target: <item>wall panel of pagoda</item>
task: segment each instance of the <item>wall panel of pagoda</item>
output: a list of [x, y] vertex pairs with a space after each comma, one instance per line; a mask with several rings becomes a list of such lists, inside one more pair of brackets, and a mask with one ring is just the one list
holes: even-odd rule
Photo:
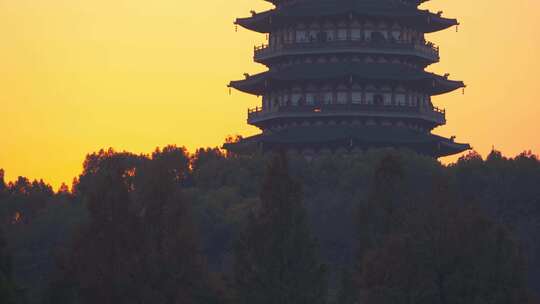
[[291, 87], [276, 89], [269, 92], [262, 97], [262, 105], [263, 111], [276, 111], [281, 107], [320, 105], [339, 105], [356, 104], [386, 106], [413, 107], [424, 108], [428, 109], [433, 108], [430, 95], [416, 88], [412, 88], [401, 84], [392, 84], [358, 83], [349, 84], [347, 83], [316, 83], [298, 84]]
[[399, 43], [421, 43], [425, 42], [424, 33], [421, 32], [409, 26], [394, 21], [370, 19], [344, 18], [345, 19], [325, 19], [309, 21], [301, 21], [296, 24], [288, 25], [274, 31], [269, 34], [269, 41], [270, 47], [279, 47], [285, 44], [318, 42], [325, 41], [369, 41], [378, 37], [388, 41]]

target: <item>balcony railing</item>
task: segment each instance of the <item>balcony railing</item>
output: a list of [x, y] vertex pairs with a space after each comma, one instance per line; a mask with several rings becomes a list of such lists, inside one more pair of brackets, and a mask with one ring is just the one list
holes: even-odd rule
[[368, 114], [376, 114], [379, 116], [384, 116], [384, 114], [402, 114], [427, 118], [438, 123], [445, 123], [445, 110], [436, 107], [428, 108], [424, 108], [416, 106], [400, 105], [379, 105], [357, 104], [326, 104], [324, 105], [312, 105], [290, 106], [281, 106], [276, 109], [268, 110], [264, 110], [259, 107], [248, 109], [248, 121], [253, 122], [273, 118], [292, 116], [325, 116], [335, 114], [335, 115]]
[[430, 42], [420, 43], [415, 43], [396, 41], [351, 40], [332, 40], [323, 42], [317, 41], [295, 42], [288, 42], [283, 44], [270, 46], [266, 44], [254, 47], [255, 59], [259, 60], [278, 55], [285, 54], [289, 52], [310, 51], [341, 50], [355, 50], [369, 52], [375, 51], [386, 52], [413, 52], [435, 61], [439, 60], [439, 48]]

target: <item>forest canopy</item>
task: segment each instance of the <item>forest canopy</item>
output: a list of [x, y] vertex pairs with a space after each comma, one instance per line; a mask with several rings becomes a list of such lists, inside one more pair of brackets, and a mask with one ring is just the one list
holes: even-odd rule
[[[495, 150], [484, 159], [473, 151], [446, 167], [434, 159], [403, 150], [384, 149], [352, 154], [327, 153], [311, 159], [298, 154], [282, 155], [287, 165], [281, 165], [274, 154], [230, 155], [217, 148], [202, 148], [191, 154], [181, 147], [169, 146], [146, 155], [104, 150], [89, 154], [83, 165], [83, 170], [70, 187], [64, 185], [56, 192], [45, 181], [31, 181], [23, 177], [6, 184], [0, 169], [0, 230], [6, 242], [0, 242], [0, 298], [8, 303], [129, 303], [136, 301], [159, 303], [228, 303], [257, 297], [246, 292], [247, 288], [281, 299], [284, 304], [299, 302], [281, 284], [300, 280], [311, 283], [294, 287], [324, 303], [401, 303], [399, 299], [410, 299], [417, 303], [527, 303], [540, 291], [540, 160], [530, 151], [508, 159]], [[306, 264], [291, 269], [285, 261], [306, 260]], [[276, 263], [276, 267], [263, 271], [265, 263]], [[255, 278], [266, 285], [252, 285]], [[292, 216], [292, 221], [279, 220]]]

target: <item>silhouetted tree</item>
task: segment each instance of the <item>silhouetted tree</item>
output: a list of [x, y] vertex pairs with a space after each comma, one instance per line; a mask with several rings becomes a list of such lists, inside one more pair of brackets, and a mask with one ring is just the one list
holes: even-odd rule
[[57, 192], [57, 194], [62, 195], [69, 195], [70, 193], [69, 187], [64, 183], [62, 183]]
[[250, 216], [246, 227], [239, 240], [235, 249], [235, 279], [238, 302], [244, 304], [258, 303], [262, 304], [267, 303], [293, 304], [300, 303], [326, 303], [326, 291], [325, 268], [318, 260], [317, 245], [309, 230], [305, 209], [302, 204], [302, 193], [300, 185], [289, 176], [287, 161], [284, 155], [275, 157], [269, 165], [264, 180], [260, 196], [261, 206], [257, 213]]
[[89, 211], [89, 222], [81, 228], [73, 243], [70, 265], [74, 275], [80, 287], [80, 296], [83, 303], [98, 303], [111, 304], [132, 303], [136, 301], [139, 289], [136, 283], [138, 270], [140, 266], [140, 256], [143, 249], [142, 228], [139, 221], [138, 214], [140, 210], [136, 210], [130, 200], [134, 187], [134, 180], [137, 167], [144, 158], [125, 153], [118, 153], [110, 150], [87, 156], [78, 189]]
[[2, 231], [0, 229], [0, 303], [5, 304], [13, 304], [22, 303], [20, 297], [21, 292], [16, 286], [13, 280], [13, 274], [11, 257], [8, 251], [7, 244], [4, 238]]
[[144, 230], [144, 247], [142, 261], [144, 267], [140, 275], [141, 297], [140, 301], [144, 303], [213, 303], [218, 301], [217, 286], [214, 285], [205, 260], [201, 254], [198, 236], [192, 217], [191, 207], [182, 193], [182, 185], [189, 174], [189, 159], [185, 149], [173, 147], [167, 147], [161, 151], [157, 150], [152, 156], [152, 160], [143, 164], [137, 174], [135, 184], [135, 192], [136, 202], [142, 210], [141, 219]]
[[386, 154], [380, 161], [376, 167], [367, 200], [360, 205], [358, 222], [359, 226], [359, 254], [361, 258], [366, 251], [380, 244], [387, 234], [396, 229], [397, 221], [399, 221], [398, 208], [405, 204], [406, 196], [406, 192], [403, 186], [404, 172], [402, 163], [398, 156], [394, 154]]
[[362, 271], [359, 279], [360, 300], [364, 303], [427, 303], [443, 304], [452, 303], [501, 303], [527, 303], [527, 292], [526, 268], [520, 246], [503, 228], [489, 220], [475, 208], [463, 206], [453, 201], [453, 197], [445, 182], [436, 183], [436, 188], [425, 203], [419, 202], [414, 208], [402, 213], [402, 221], [399, 229], [387, 235], [382, 243], [368, 252], [362, 260]]
[[[204, 153], [190, 157], [187, 179], [174, 183], [173, 192], [151, 190], [156, 186], [142, 182], [143, 175], [153, 179], [157, 176], [153, 157], [106, 151], [89, 155], [80, 181], [75, 177], [69, 201], [61, 195], [53, 195], [46, 183], [21, 178], [6, 185], [4, 198], [0, 197], [0, 222], [5, 228], [13, 258], [13, 266], [17, 271], [17, 285], [24, 288], [31, 304], [36, 303], [50, 277], [59, 291], [51, 303], [61, 303], [62, 294], [70, 295], [77, 285], [63, 293], [62, 288], [75, 283], [53, 274], [53, 248], [67, 246], [73, 230], [86, 231], [93, 221], [87, 211], [90, 189], [97, 189], [96, 176], [103, 175], [111, 158], [125, 157], [125, 169], [121, 183], [100, 183], [109, 197], [113, 188], [126, 192], [127, 218], [116, 217], [119, 226], [129, 218], [134, 219], [133, 228], [113, 235], [124, 238], [132, 237], [133, 252], [123, 252], [127, 263], [122, 267], [135, 275], [136, 280], [126, 281], [133, 295], [141, 299], [151, 292], [139, 281], [149, 272], [153, 281], [174, 281], [155, 274], [159, 271], [146, 272], [161, 255], [156, 254], [157, 244], [170, 241], [147, 240], [156, 235], [180, 244], [185, 241], [186, 247], [193, 248], [190, 244], [202, 242], [202, 249], [212, 271], [232, 272], [233, 259], [230, 248], [247, 222], [249, 210], [259, 203], [260, 188], [264, 173], [264, 155], [220, 155], [217, 149], [205, 149]], [[362, 259], [356, 257], [357, 249], [379, 253], [392, 240], [404, 248], [402, 240], [409, 242], [411, 250], [419, 247], [413, 235], [422, 230], [408, 223], [416, 217], [419, 223], [425, 221], [426, 215], [422, 215], [417, 206], [433, 205], [437, 202], [430, 193], [437, 176], [444, 172], [450, 179], [448, 202], [457, 209], [467, 207], [463, 214], [481, 214], [498, 227], [507, 227], [512, 234], [502, 233], [523, 246], [527, 260], [530, 286], [540, 294], [540, 186], [540, 164], [538, 157], [527, 151], [511, 159], [495, 152], [487, 162], [477, 153], [471, 152], [449, 167], [443, 166], [435, 160], [406, 151], [385, 149], [350, 155], [324, 154], [309, 161], [300, 156], [291, 156], [290, 175], [302, 182], [303, 198], [313, 233], [320, 242], [321, 255], [329, 266], [330, 289], [339, 285], [339, 270], [345, 268], [355, 276], [343, 279], [346, 293], [330, 291], [331, 295], [338, 294], [337, 299], [351, 299], [350, 294], [358, 296], [361, 276], [354, 272]], [[178, 234], [187, 235], [191, 206], [201, 234], [190, 237], [175, 237], [163, 226], [149, 227], [162, 220], [169, 224], [168, 215], [178, 211]], [[375, 173], [388, 153], [394, 157], [401, 174], [387, 173], [382, 176], [394, 176], [385, 182], [382, 178], [376, 192]], [[373, 235], [360, 230], [369, 242], [358, 241], [357, 212], [359, 201], [367, 212], [360, 215], [367, 219], [359, 224], [373, 230]], [[67, 265], [104, 263], [101, 254], [92, 258], [90, 253], [84, 263], [69, 258]], [[214, 290], [214, 276], [202, 274], [197, 284], [184, 290], [197, 290], [206, 284], [204, 278], [210, 276], [210, 289]], [[90, 244], [79, 245], [79, 250], [92, 249], [99, 235], [88, 232]], [[162, 206], [165, 211], [161, 217], [145, 206]], [[164, 198], [154, 199], [152, 192], [166, 194]], [[204, 259], [194, 258], [205, 269]], [[165, 289], [155, 288], [155, 292], [165, 293]], [[375, 210], [366, 207], [370, 201]], [[175, 261], [170, 267], [181, 264]], [[185, 165], [172, 165], [178, 168]]]
[[219, 300], [218, 287], [206, 266], [206, 261], [200, 253], [199, 242], [192, 218], [190, 205], [182, 195], [183, 185], [189, 174], [189, 158], [184, 148], [170, 146], [152, 153], [152, 158], [110, 151], [88, 156], [77, 190], [87, 203], [91, 221], [82, 228], [74, 243], [70, 262], [71, 270], [77, 282], [82, 303], [156, 303], [160, 304], [213, 303]]
[[193, 171], [197, 171], [203, 167], [206, 164], [210, 162], [223, 161], [225, 156], [220, 149], [216, 148], [198, 148], [192, 158], [192, 163]]

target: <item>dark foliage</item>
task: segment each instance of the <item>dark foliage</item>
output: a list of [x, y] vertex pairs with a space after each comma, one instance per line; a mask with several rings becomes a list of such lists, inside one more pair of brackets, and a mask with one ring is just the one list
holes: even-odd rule
[[[249, 214], [261, 206], [260, 196], [267, 156], [254, 154], [249, 156], [227, 154], [218, 149], [201, 149], [191, 156], [179, 148], [169, 147], [148, 156], [106, 151], [89, 155], [84, 166], [84, 173], [74, 181], [71, 191], [64, 185], [56, 194], [44, 181], [31, 181], [22, 177], [10, 183], [5, 182], [0, 170], [0, 221], [12, 254], [13, 278], [25, 291], [30, 303], [76, 303], [78, 295], [89, 294], [89, 298], [98, 296], [80, 287], [101, 289], [94, 279], [97, 271], [103, 271], [108, 282], [122, 282], [113, 286], [118, 298], [172, 297], [171, 284], [180, 284], [181, 279], [172, 273], [183, 266], [198, 282], [187, 289], [196, 299], [196, 294], [228, 299], [232, 284], [234, 244], [251, 220]], [[483, 250], [498, 250], [506, 254], [508, 263], [500, 263], [503, 272], [520, 265], [524, 256], [529, 285], [536, 293], [540, 292], [540, 161], [530, 152], [509, 159], [495, 151], [485, 159], [474, 153], [466, 155], [455, 164], [445, 167], [434, 160], [405, 151], [377, 150], [359, 154], [329, 154], [310, 160], [298, 155], [290, 155], [289, 177], [299, 182], [310, 230], [318, 240], [321, 259], [326, 264], [330, 299], [339, 303], [354, 303], [360, 284], [368, 284], [357, 272], [368, 267], [362, 261], [371, 257], [392, 257], [391, 248], [405, 252], [410, 259], [420, 256], [437, 260], [429, 252], [430, 245], [425, 226], [410, 225], [406, 218], [416, 218], [418, 223], [453, 212], [457, 218], [440, 221], [439, 227], [472, 227], [474, 221], [485, 223], [474, 234], [457, 232], [448, 242], [471, 243], [469, 247], [448, 249], [453, 255], [482, 254]], [[462, 260], [456, 269], [470, 266], [479, 276], [488, 275], [482, 269], [496, 258], [487, 253], [485, 261], [471, 256], [469, 261]], [[484, 248], [468, 241], [468, 237], [485, 239]], [[73, 264], [76, 256], [99, 264]], [[443, 184], [446, 192], [435, 194]], [[141, 283], [140, 278], [159, 287]], [[417, 255], [418, 248], [425, 249], [422, 255]], [[442, 207], [451, 202], [452, 208]], [[175, 256], [190, 257], [183, 260]]]
[[81, 228], [73, 244], [68, 268], [78, 285], [77, 289], [82, 303], [194, 303], [213, 303], [217, 300], [216, 290], [203, 258], [200, 253], [196, 229], [192, 221], [190, 206], [182, 195], [182, 188], [189, 176], [189, 158], [184, 149], [166, 146], [162, 151], [158, 150], [149, 157], [111, 151], [103, 151], [88, 157], [76, 190], [89, 210], [89, 222]]
[[319, 261], [316, 242], [311, 235], [307, 220], [307, 214], [302, 203], [302, 192], [300, 184], [293, 180], [289, 174], [287, 162], [284, 155], [276, 155], [269, 165], [263, 181], [260, 197], [261, 204], [257, 211], [249, 216], [247, 224], [238, 241], [235, 252], [235, 266], [234, 271], [238, 303], [248, 304], [253, 303], [267, 304], [276, 303], [286, 304], [315, 303], [326, 303], [326, 289], [325, 268]]
[[[392, 195], [396, 179], [401, 171], [399, 161], [387, 157], [379, 164], [370, 200], [374, 202], [367, 212], [377, 214], [377, 209], [386, 216], [376, 221], [385, 224], [377, 232], [379, 242], [368, 242], [370, 248], [360, 259], [361, 266], [358, 273], [358, 292], [359, 300], [364, 303], [502, 303], [526, 303], [528, 295], [526, 266], [520, 247], [501, 226], [488, 219], [475, 206], [458, 203], [444, 176], [436, 178], [430, 195], [409, 205], [406, 199], [390, 201], [398, 203], [389, 208], [387, 203]], [[398, 193], [407, 193], [403, 189]]]
[[16, 285], [13, 279], [13, 269], [12, 264], [11, 257], [8, 251], [7, 245], [2, 232], [0, 229], [0, 303], [7, 304], [14, 304], [23, 303], [22, 292]]

